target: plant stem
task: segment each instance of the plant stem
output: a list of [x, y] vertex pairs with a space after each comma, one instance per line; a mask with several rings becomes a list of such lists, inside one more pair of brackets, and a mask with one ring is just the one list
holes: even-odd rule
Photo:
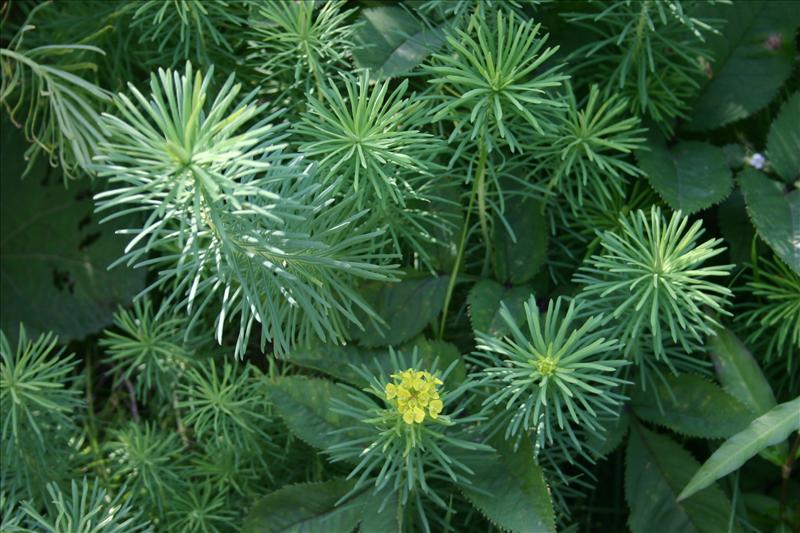
[[[449, 306], [451, 301], [454, 289], [463, 258], [469, 229], [469, 225], [472, 209], [476, 199], [481, 195], [479, 190], [485, 186], [485, 171], [487, 156], [487, 152], [485, 143], [481, 143], [481, 148], [478, 166], [471, 193], [460, 238], [456, 257], [448, 284], [444, 302], [441, 321], [438, 336], [440, 340], [443, 338]], [[485, 212], [479, 212], [479, 216], [482, 216], [482, 232], [485, 222]], [[484, 235], [484, 239], [488, 239], [488, 229]], [[485, 190], [482, 194], [485, 200]]]
[[782, 468], [782, 479], [781, 494], [779, 510], [779, 516], [782, 523], [785, 519], [786, 505], [786, 501], [788, 497], [788, 484], [792, 471], [795, 459], [795, 457], [800, 449], [800, 432], [797, 432], [792, 446], [785, 463]]

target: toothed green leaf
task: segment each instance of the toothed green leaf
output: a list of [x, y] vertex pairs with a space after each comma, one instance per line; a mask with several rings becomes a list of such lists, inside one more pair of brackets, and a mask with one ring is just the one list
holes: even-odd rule
[[709, 354], [714, 364], [716, 374], [724, 389], [733, 397], [737, 399], [746, 406], [756, 415], [763, 414], [775, 406], [776, 402], [774, 394], [761, 369], [747, 348], [730, 330], [722, 329], [715, 335], [710, 337], [707, 344]]
[[764, 174], [752, 168], [747, 168], [737, 176], [745, 196], [747, 211], [759, 235], [789, 267], [800, 274], [800, 190], [786, 192], [784, 184], [769, 178]]
[[706, 143], [691, 141], [680, 142], [676, 146], [668, 148], [660, 137], [652, 133], [646, 148], [636, 151], [637, 161], [653, 187], [666, 202], [675, 210], [681, 210], [686, 214], [691, 214], [716, 204], [725, 199], [731, 191], [733, 183], [730, 170], [727, 164], [725, 155], [722, 149]]
[[365, 500], [362, 495], [357, 495], [338, 505], [337, 501], [348, 493], [354, 487], [354, 482], [337, 478], [325, 482], [297, 484], [284, 487], [267, 495], [256, 502], [250, 510], [242, 527], [243, 533], [292, 533], [329, 531], [334, 532], [348, 532], [353, 530], [359, 522]]
[[[277, 412], [294, 435], [315, 448], [324, 449], [339, 443], [356, 437], [360, 434], [358, 426], [354, 426], [350, 421], [343, 421], [340, 415], [330, 410], [334, 399], [344, 402], [348, 399], [346, 391], [327, 380], [297, 376], [286, 376], [277, 379], [269, 384], [268, 389], [269, 398]], [[349, 430], [341, 433], [335, 433], [333, 431], [349, 427]]]
[[468, 295], [468, 304], [470, 318], [474, 332], [481, 332], [496, 336], [501, 336], [509, 332], [508, 326], [499, 314], [502, 302], [507, 306], [512, 316], [520, 323], [524, 318], [524, 303], [533, 292], [532, 288], [526, 286], [507, 288], [492, 280], [482, 280], [475, 284]]
[[769, 160], [774, 169], [788, 182], [794, 182], [800, 179], [800, 92], [795, 92], [792, 96], [782, 107], [777, 117], [771, 125], [767, 141], [767, 151]]
[[743, 119], [767, 105], [791, 74], [794, 57], [794, 33], [800, 21], [800, 11], [794, 1], [753, 0], [745, 2], [735, 2], [725, 5], [720, 3], [712, 7], [713, 15], [722, 18], [725, 22], [720, 35], [710, 35], [708, 41], [714, 56], [710, 66], [711, 79], [703, 88], [690, 114], [691, 120], [685, 125], [685, 129], [700, 131], [714, 129], [734, 121]]
[[471, 479], [473, 485], [461, 487], [462, 492], [488, 519], [501, 528], [515, 533], [530, 532], [555, 532], [554, 513], [549, 492], [542, 469], [534, 461], [532, 448], [529, 441], [524, 440], [515, 452], [507, 442], [499, 441], [494, 444], [500, 454], [494, 455], [489, 454], [474, 458], [466, 464], [475, 472]]
[[397, 283], [369, 282], [362, 285], [361, 293], [364, 298], [385, 322], [385, 325], [377, 326], [371, 322], [363, 320], [364, 330], [353, 329], [352, 336], [363, 345], [369, 347], [395, 345], [405, 342], [421, 332], [442, 310], [449, 276], [427, 276], [405, 279]]
[[677, 376], [670, 376], [653, 390], [649, 389], [645, 391], [638, 388], [633, 392], [631, 404], [636, 415], [647, 421], [663, 426], [685, 435], [704, 438], [726, 438], [746, 427], [753, 418], [753, 413], [744, 405], [716, 385], [699, 376], [686, 374]]
[[[687, 500], [679, 502], [676, 497], [686, 482], [699, 467], [699, 463], [686, 451], [671, 439], [648, 430], [635, 422], [631, 427], [626, 457], [625, 492], [630, 508], [629, 527], [633, 533], [652, 533], [657, 526], [659, 533], [716, 533], [727, 531], [732, 511], [730, 501], [717, 486], [711, 486]], [[739, 527], [734, 523], [733, 531], [740, 532]]]

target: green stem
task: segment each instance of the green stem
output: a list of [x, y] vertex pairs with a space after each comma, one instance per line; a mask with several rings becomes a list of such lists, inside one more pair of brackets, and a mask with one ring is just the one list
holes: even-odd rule
[[[485, 187], [485, 175], [486, 163], [488, 154], [484, 143], [482, 143], [476, 176], [473, 181], [473, 185], [458, 246], [456, 258], [453, 266], [446, 293], [443, 308], [442, 317], [439, 329], [438, 337], [440, 340], [443, 338], [449, 307], [460, 268], [463, 260], [472, 209], [476, 199], [482, 194], [485, 202], [485, 191], [480, 194], [480, 189]], [[485, 212], [479, 212], [479, 217], [483, 217], [482, 230], [485, 223]], [[483, 238], [488, 239], [488, 228]], [[487, 245], [490, 241], [486, 240]]]
[[488, 156], [488, 151], [485, 143], [481, 143], [480, 152], [478, 173], [476, 177], [478, 181], [477, 186], [478, 213], [482, 236], [486, 248], [486, 252], [482, 274], [485, 275], [488, 273], [488, 268], [490, 252], [490, 239], [489, 235], [486, 202], [486, 182], [485, 177], [486, 163]]

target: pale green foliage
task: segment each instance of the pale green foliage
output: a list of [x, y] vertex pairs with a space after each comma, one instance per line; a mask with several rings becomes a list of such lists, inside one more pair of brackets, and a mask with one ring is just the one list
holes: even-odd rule
[[[374, 252], [374, 242], [380, 242], [381, 231], [363, 227], [364, 212], [353, 211], [351, 200], [333, 198], [335, 183], [326, 188], [315, 182], [302, 160], [284, 153], [282, 128], [273, 126], [274, 114], [263, 117], [264, 107], [253, 102], [253, 93], [235, 104], [240, 87], [230, 76], [209, 106], [212, 75], [194, 74], [189, 64], [184, 75], [162, 70], [150, 79], [151, 101], [131, 86], [134, 101], [122, 94], [115, 100], [119, 116], [105, 115], [111, 135], [98, 159], [97, 171], [116, 188], [97, 195], [98, 211], [116, 210], [106, 220], [127, 212], [140, 212], [148, 216], [121, 259], [131, 265], [146, 265], [160, 269], [161, 275], [152, 287], [169, 287], [173, 293], [166, 300], [186, 307], [195, 321], [214, 300], [219, 307], [215, 330], [220, 343], [227, 320], [240, 322], [236, 353], [243, 353], [254, 321], [260, 322], [262, 347], [269, 340], [281, 354], [297, 339], [307, 340], [312, 334], [324, 339], [341, 339], [345, 322], [357, 322], [354, 309], [366, 309], [366, 305], [350, 284], [354, 278], [390, 280], [393, 270], [385, 265], [386, 255]], [[147, 256], [156, 249], [164, 255], [151, 261]]]
[[[65, 178], [78, 178], [82, 173], [90, 171], [91, 161], [105, 135], [98, 108], [110, 99], [108, 93], [85, 77], [98, 67], [82, 56], [86, 53], [103, 54], [103, 49], [83, 44], [61, 44], [38, 46], [27, 48], [24, 42], [27, 32], [35, 31], [35, 26], [27, 24], [9, 41], [8, 48], [0, 48], [0, 65], [2, 69], [2, 84], [0, 88], [0, 102], [13, 120], [19, 115], [23, 124], [26, 137], [32, 144], [25, 153], [30, 168], [42, 151], [47, 152], [51, 165], [61, 165]], [[31, 21], [39, 9], [48, 5], [43, 3], [28, 14]]]
[[567, 107], [559, 127], [542, 142], [541, 153], [546, 156], [541, 169], [550, 174], [548, 188], [558, 194], [563, 195], [573, 210], [580, 209], [586, 203], [611, 202], [625, 195], [625, 188], [630, 178], [641, 176], [641, 171], [625, 159], [631, 152], [642, 145], [644, 130], [639, 127], [639, 119], [635, 116], [628, 116], [628, 102], [614, 94], [609, 98], [601, 98], [598, 86], [592, 84], [587, 101], [579, 104], [570, 84], [567, 84]]
[[119, 371], [117, 381], [132, 380], [139, 400], [146, 402], [151, 398], [160, 401], [169, 400], [172, 387], [185, 368], [194, 362], [194, 350], [205, 340], [201, 338], [185, 339], [187, 320], [183, 317], [170, 316], [166, 313], [154, 313], [152, 303], [149, 299], [136, 301], [131, 310], [120, 308], [114, 316], [114, 329], [106, 330], [103, 338], [99, 340], [99, 345], [105, 349], [107, 361]]
[[[373, 369], [352, 366], [353, 370], [369, 385], [361, 391], [346, 387], [349, 399], [347, 403], [335, 400], [332, 409], [359, 430], [359, 436], [329, 447], [328, 452], [334, 461], [345, 461], [357, 463], [347, 478], [357, 480], [351, 493], [366, 486], [374, 486], [373, 493], [382, 495], [382, 507], [390, 496], [396, 493], [402, 503], [413, 501], [420, 507], [424, 506], [419, 496], [425, 496], [441, 507], [447, 508], [447, 503], [431, 486], [432, 479], [444, 479], [454, 483], [469, 483], [470, 469], [458, 461], [454, 453], [460, 450], [475, 451], [491, 451], [489, 447], [465, 438], [463, 427], [482, 418], [477, 415], [460, 415], [467, 405], [463, 396], [468, 387], [440, 391], [445, 410], [435, 420], [427, 416], [423, 424], [407, 424], [387, 398], [385, 388], [392, 375], [410, 368], [423, 369], [418, 351], [405, 355], [390, 349], [388, 360]], [[437, 372], [435, 360], [430, 372], [445, 381], [456, 364], [451, 365], [441, 373]], [[430, 530], [426, 521], [423, 529]]]
[[426, 72], [431, 76], [428, 80], [437, 90], [441, 102], [436, 109], [436, 119], [454, 120], [455, 124], [450, 140], [461, 139], [460, 148], [468, 141], [476, 141], [489, 147], [508, 145], [512, 152], [523, 149], [515, 127], [524, 124], [541, 134], [549, 127], [553, 112], [564, 105], [548, 96], [548, 91], [559, 86], [569, 77], [561, 73], [561, 66], [553, 66], [542, 72], [536, 70], [557, 52], [558, 47], [545, 47], [548, 36], [539, 37], [540, 25], [520, 20], [517, 16], [497, 11], [494, 17], [473, 15], [469, 25], [474, 31], [456, 30], [446, 38], [455, 55], [435, 54]]
[[54, 482], [46, 486], [50, 497], [47, 516], [43, 516], [34, 506], [26, 502], [23, 507], [36, 531], [51, 533], [133, 533], [141, 531], [153, 531], [152, 526], [136, 512], [129, 501], [123, 501], [121, 492], [112, 497], [100, 485], [97, 481], [91, 482], [84, 477], [80, 483], [72, 479], [69, 492], [64, 492]]
[[289, 83], [301, 83], [306, 90], [312, 81], [316, 82], [318, 88], [329, 66], [341, 65], [352, 46], [350, 39], [354, 28], [346, 21], [353, 11], [344, 9], [346, 0], [338, 0], [322, 3], [319, 9], [315, 9], [318, 3], [313, 0], [284, 1], [280, 0], [263, 0], [255, 10], [254, 16], [249, 22], [252, 34], [248, 44], [251, 51], [248, 58], [255, 70], [265, 76], [287, 78]]
[[181, 383], [178, 390], [179, 398], [177, 408], [186, 411], [184, 422], [193, 429], [195, 438], [201, 442], [216, 441], [246, 450], [270, 440], [264, 429], [269, 423], [266, 411], [265, 397], [256, 369], [248, 364], [241, 372], [233, 365], [226, 361], [221, 372], [212, 364], [206, 364], [197, 368], [190, 368], [187, 372], [187, 379]]
[[131, 423], [125, 428], [114, 432], [107, 446], [111, 463], [111, 469], [115, 476], [124, 482], [137, 502], [149, 509], [163, 512], [165, 501], [169, 501], [169, 497], [180, 489], [184, 482], [182, 475], [185, 471], [184, 459], [186, 454], [179, 435], [173, 431], [164, 431], [149, 423]]
[[798, 375], [800, 351], [800, 275], [788, 267], [777, 256], [770, 259], [759, 258], [753, 266], [752, 274], [748, 279], [746, 287], [749, 293], [756, 297], [756, 301], [739, 306], [740, 310], [736, 317], [749, 333], [746, 339], [748, 346], [762, 348], [763, 359], [776, 368], [779, 382], [789, 384], [792, 388], [798, 381]]
[[67, 474], [72, 453], [70, 440], [76, 436], [75, 414], [83, 405], [80, 388], [76, 386], [75, 368], [78, 363], [73, 354], [66, 354], [63, 348], [57, 349], [57, 338], [50, 333], [30, 340], [23, 327], [19, 330], [17, 348], [13, 348], [4, 331], [0, 333], [0, 411], [2, 418], [2, 473], [1, 477], [4, 488], [22, 489], [38, 498], [43, 496], [46, 483], [52, 480], [62, 480]]
[[628, 362], [620, 357], [619, 341], [605, 337], [611, 333], [603, 327], [603, 316], [592, 316], [584, 321], [580, 320], [582, 303], [570, 302], [566, 310], [562, 312], [562, 300], [550, 301], [543, 317], [533, 296], [524, 303], [526, 333], [521, 329], [504, 303], [499, 312], [511, 335], [499, 338], [477, 331], [477, 362], [482, 368], [482, 381], [492, 391], [483, 404], [505, 411], [500, 417], [505, 427], [505, 439], [526, 433], [540, 433], [540, 440], [550, 443], [570, 439], [577, 449], [582, 448], [575, 428], [598, 432], [603, 430], [596, 418], [603, 413], [616, 416], [616, 408], [626, 397], [616, 391], [624, 382], [614, 374]]
[[239, 0], [146, 0], [129, 6], [133, 10], [131, 26], [139, 36], [139, 44], [155, 48], [160, 55], [161, 61], [151, 61], [161, 66], [172, 66], [187, 60], [207, 62], [213, 57], [222, 54], [233, 56], [234, 48], [230, 41], [245, 23], [246, 3]]
[[[356, 195], [358, 208], [391, 203], [404, 205], [407, 198], [415, 198], [417, 184], [408, 180], [421, 174], [430, 178], [433, 165], [431, 161], [437, 141], [430, 134], [419, 131], [424, 121], [425, 106], [413, 94], [405, 97], [408, 85], [407, 79], [391, 92], [389, 81], [370, 86], [369, 71], [364, 71], [357, 77], [343, 76], [344, 95], [334, 83], [321, 86], [321, 99], [310, 96], [308, 100], [308, 111], [295, 129], [303, 140], [300, 151], [318, 162], [320, 175], [329, 181], [341, 174], [344, 178], [340, 185], [345, 193]], [[411, 176], [403, 175], [406, 170]]]
[[702, 2], [656, 1], [637, 1], [627, 0], [616, 2], [595, 0], [587, 5], [587, 12], [569, 14], [566, 18], [580, 29], [598, 35], [591, 42], [574, 51], [570, 56], [582, 80], [603, 83], [603, 94], [607, 97], [618, 92], [629, 98], [632, 112], [653, 118], [660, 129], [671, 132], [674, 118], [686, 118], [690, 99], [698, 92], [703, 74], [702, 61], [708, 62], [709, 54], [704, 45], [704, 34], [714, 31], [709, 20], [695, 15]]
[[191, 484], [183, 494], [176, 495], [173, 506], [166, 515], [170, 518], [170, 531], [186, 533], [214, 533], [221, 530], [226, 530], [236, 524], [235, 519], [236, 515], [225, 500], [225, 494], [212, 488], [208, 485]]
[[677, 211], [667, 220], [656, 206], [647, 213], [641, 210], [620, 218], [620, 230], [602, 232], [600, 244], [602, 248], [597, 255], [592, 256], [575, 276], [575, 280], [584, 286], [581, 297], [591, 302], [592, 308], [606, 313], [617, 322], [613, 333], [629, 347], [652, 335], [652, 348], [657, 358], [665, 358], [668, 343], [676, 343], [689, 353], [719, 326], [719, 321], [704, 308], [718, 314], [730, 314], [725, 308], [731, 295], [730, 289], [716, 283], [711, 279], [727, 276], [732, 265], [700, 266], [722, 252], [719, 238], [697, 243], [704, 232], [700, 220], [690, 225], [688, 218]]

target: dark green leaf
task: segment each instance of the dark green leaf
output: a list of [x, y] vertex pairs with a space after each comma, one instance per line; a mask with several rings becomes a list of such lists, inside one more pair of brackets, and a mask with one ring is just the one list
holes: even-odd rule
[[747, 168], [738, 175], [740, 185], [745, 195], [748, 213], [759, 235], [789, 267], [800, 273], [800, 190], [786, 192], [782, 183], [770, 179], [762, 173], [752, 168]]
[[312, 446], [323, 450], [335, 444], [359, 437], [358, 427], [353, 427], [351, 431], [336, 433], [332, 431], [354, 425], [350, 422], [343, 422], [340, 415], [331, 410], [332, 400], [348, 401], [347, 393], [344, 389], [329, 381], [322, 379], [308, 378], [300, 376], [284, 376], [268, 384], [268, 395], [271, 402], [292, 433]]
[[691, 119], [685, 127], [691, 130], [709, 130], [746, 117], [767, 105], [790, 75], [794, 59], [794, 33], [800, 21], [800, 11], [793, 0], [783, 1], [768, 0], [762, 1], [751, 0], [746, 2], [733, 2], [727, 5], [718, 4], [712, 8], [715, 15], [727, 21], [720, 35], [709, 37], [709, 44], [714, 54], [712, 65], [712, 79], [702, 90], [691, 114]]
[[371, 490], [363, 497], [365, 501], [360, 529], [361, 533], [398, 533], [400, 530], [398, 522], [398, 496], [396, 492], [388, 495], [385, 493], [387, 489], [383, 489], [385, 490], [374, 495]]
[[770, 162], [775, 170], [788, 182], [800, 181], [800, 92], [796, 92], [782, 107], [779, 114], [770, 127], [767, 143], [767, 151]]
[[369, 282], [362, 285], [361, 294], [365, 299], [386, 323], [386, 326], [377, 326], [369, 322], [365, 323], [365, 330], [353, 332], [353, 337], [366, 346], [378, 346], [395, 345], [405, 342], [421, 332], [442, 310], [449, 276], [429, 276], [425, 277], [406, 279], [398, 283]]
[[747, 428], [728, 439], [720, 446], [687, 483], [680, 495], [680, 499], [688, 498], [708, 486], [721, 477], [730, 473], [742, 466], [745, 462], [767, 447], [781, 443], [792, 433], [800, 430], [800, 397], [778, 405], [765, 414], [754, 420]]
[[445, 40], [444, 28], [426, 28], [423, 23], [400, 6], [385, 5], [363, 9], [361, 13], [361, 24], [357, 27], [354, 37], [356, 45], [353, 51], [353, 56], [358, 67], [373, 69], [379, 76], [388, 77], [406, 74], [424, 61], [429, 54], [441, 46]]
[[716, 375], [726, 391], [745, 405], [757, 416], [764, 414], [777, 404], [772, 390], [758, 364], [743, 343], [728, 329], [719, 330], [716, 335], [709, 338], [707, 345], [708, 350], [715, 367]]
[[524, 319], [524, 303], [530, 296], [533, 291], [529, 286], [505, 288], [497, 282], [489, 280], [482, 280], [473, 286], [468, 296], [469, 315], [472, 323], [473, 331], [485, 333], [497, 336], [502, 336], [508, 333], [508, 328], [499, 313], [502, 302], [506, 305], [513, 316], [520, 322]]
[[[625, 492], [630, 508], [629, 526], [633, 533], [653, 533], [655, 524], [659, 533], [684, 533], [699, 532], [716, 533], [728, 531], [729, 518], [732, 512], [730, 501], [716, 485], [709, 487], [687, 500], [681, 502], [677, 501], [677, 495], [686, 482], [699, 467], [699, 463], [685, 450], [669, 438], [650, 431], [638, 424], [632, 424], [626, 459]], [[734, 531], [740, 530], [734, 526]]]
[[359, 522], [365, 500], [361, 494], [352, 497], [337, 506], [336, 502], [353, 488], [354, 482], [341, 479], [333, 479], [325, 482], [296, 484], [284, 487], [258, 500], [251, 508], [242, 527], [243, 533], [294, 533], [307, 532], [311, 533], [326, 531], [343, 533], [352, 531]]
[[591, 432], [587, 439], [587, 445], [598, 457], [604, 457], [611, 453], [620, 445], [627, 434], [630, 424], [630, 416], [627, 412], [624, 404], [619, 407], [619, 416], [612, 416], [605, 414], [598, 417], [598, 423], [606, 429], [602, 432]]
[[540, 203], [525, 197], [511, 197], [506, 202], [505, 221], [513, 232], [512, 235], [504, 224], [497, 220], [493, 232], [493, 239], [495, 258], [495, 272], [499, 280], [516, 285], [530, 281], [543, 265], [546, 258], [548, 239], [548, 230], [545, 216]]
[[112, 315], [119, 305], [128, 303], [143, 287], [145, 271], [119, 267], [109, 271], [108, 266], [122, 255], [127, 240], [114, 232], [125, 227], [129, 219], [118, 219], [100, 227], [93, 215], [92, 184], [87, 181], [70, 183], [70, 189], [65, 189], [60, 174], [40, 159], [25, 180], [20, 180], [25, 164], [22, 155], [26, 147], [23, 137], [5, 121], [2, 126], [3, 173], [0, 183], [0, 311], [2, 329], [14, 336], [21, 321], [32, 336], [47, 331], [55, 332], [62, 341], [80, 339], [101, 329], [111, 323]]
[[496, 446], [500, 455], [482, 454], [478, 457], [473, 457], [467, 464], [475, 473], [471, 479], [473, 485], [461, 486], [463, 493], [488, 519], [501, 528], [514, 532], [546, 532], [555, 531], [554, 513], [548, 489], [542, 469], [535, 463], [530, 442], [524, 439], [519, 448], [514, 452], [506, 441], [497, 441]]
[[[729, 251], [731, 262], [743, 265], [751, 260], [751, 247], [756, 234], [755, 229], [748, 217], [743, 193], [737, 188], [732, 193], [718, 208], [717, 215], [719, 227]], [[757, 241], [759, 246], [764, 246], [761, 242]]]
[[730, 170], [727, 164], [724, 152], [719, 148], [706, 143], [690, 141], [682, 142], [668, 149], [662, 140], [652, 135], [647, 145], [648, 150], [644, 149], [635, 152], [640, 167], [645, 173], [652, 186], [667, 203], [675, 210], [681, 210], [687, 215], [709, 207], [724, 200], [730, 192], [733, 184]]
[[689, 436], [707, 438], [726, 438], [746, 427], [754, 417], [750, 410], [718, 386], [697, 375], [687, 374], [667, 377], [666, 383], [660, 383], [656, 389], [644, 391], [637, 389], [632, 394], [632, 406], [636, 415], [643, 419]]

